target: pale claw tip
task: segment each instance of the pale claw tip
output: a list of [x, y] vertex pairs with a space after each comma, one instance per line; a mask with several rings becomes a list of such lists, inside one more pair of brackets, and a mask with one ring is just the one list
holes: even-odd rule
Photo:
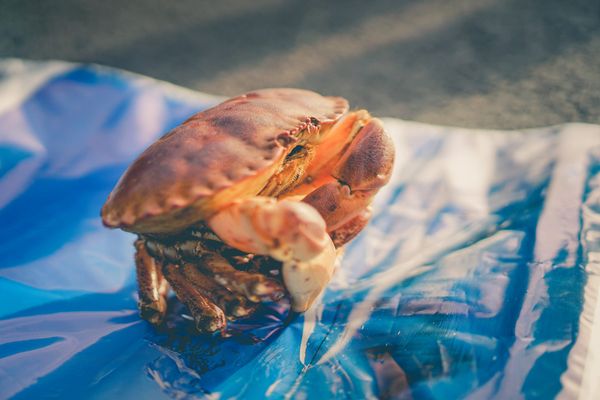
[[287, 289], [290, 294], [292, 310], [298, 312], [304, 312], [310, 308], [316, 299], [323, 291], [331, 279], [334, 270], [336, 257], [336, 250], [330, 239], [327, 245], [323, 251], [317, 256], [307, 261], [299, 261], [293, 260], [284, 262], [282, 270], [284, 283]]

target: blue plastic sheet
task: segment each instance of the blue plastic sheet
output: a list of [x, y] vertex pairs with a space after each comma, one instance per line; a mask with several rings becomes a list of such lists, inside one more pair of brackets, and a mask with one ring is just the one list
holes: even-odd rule
[[132, 235], [102, 228], [98, 211], [123, 170], [148, 144], [193, 113], [212, 105], [220, 99], [127, 73], [94, 66], [5, 60], [0, 66], [0, 398], [78, 398], [358, 398], [446, 399], [467, 398], [598, 398], [600, 361], [600, 309], [597, 305], [600, 256], [600, 126], [577, 124], [510, 132], [465, 130], [387, 119], [385, 123], [396, 144], [397, 158], [393, 179], [377, 198], [372, 223], [348, 248], [329, 289], [315, 308], [295, 319], [288, 319], [286, 305], [268, 305], [252, 319], [235, 323], [232, 337], [194, 335], [181, 305], [172, 299], [170, 329], [157, 331], [137, 316]]

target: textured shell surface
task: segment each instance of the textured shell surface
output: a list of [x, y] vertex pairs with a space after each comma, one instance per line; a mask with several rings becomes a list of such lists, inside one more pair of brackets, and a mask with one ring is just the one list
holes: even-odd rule
[[263, 89], [232, 98], [214, 107], [196, 114], [155, 142], [138, 157], [125, 172], [110, 195], [102, 210], [103, 223], [108, 227], [118, 227], [135, 232], [166, 232], [183, 228], [188, 221], [196, 221], [206, 217], [230, 197], [257, 195], [252, 192], [260, 189], [282, 161], [293, 141], [294, 135], [312, 124], [322, 126], [333, 123], [348, 111], [348, 103], [344, 98], [322, 96], [314, 92], [297, 89]]

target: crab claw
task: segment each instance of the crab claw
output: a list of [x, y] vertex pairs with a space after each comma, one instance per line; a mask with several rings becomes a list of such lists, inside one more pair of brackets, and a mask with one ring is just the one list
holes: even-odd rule
[[[378, 190], [388, 182], [390, 178], [394, 161], [394, 149], [392, 140], [386, 133], [380, 120], [374, 118], [370, 120], [356, 135], [340, 159], [331, 170], [331, 176], [336, 179], [315, 189], [304, 198], [303, 202], [310, 204], [322, 215], [326, 222], [328, 231], [331, 232], [343, 227], [359, 216], [368, 207]], [[354, 224], [359, 231], [364, 225], [359, 226]]]
[[232, 204], [209, 219], [208, 223], [211, 229], [227, 244], [244, 252], [257, 254], [268, 255], [280, 261], [297, 260], [309, 260], [319, 255], [328, 245], [328, 238], [325, 222], [321, 216], [314, 208], [307, 204], [290, 200], [279, 201], [268, 197], [253, 197]]
[[211, 229], [227, 244], [245, 252], [270, 256], [283, 262], [282, 272], [284, 283], [291, 297], [292, 310], [300, 312], [306, 311], [327, 285], [333, 273], [336, 256], [335, 247], [327, 232], [325, 222], [317, 210], [308, 204], [291, 200], [277, 200], [266, 197], [255, 197], [234, 203], [210, 218], [208, 222]]
[[378, 190], [388, 182], [391, 176], [394, 160], [394, 146], [391, 137], [387, 134], [381, 121], [374, 117], [360, 130], [332, 171], [332, 175], [339, 180], [348, 184], [353, 191], [358, 190], [364, 191], [373, 190]]

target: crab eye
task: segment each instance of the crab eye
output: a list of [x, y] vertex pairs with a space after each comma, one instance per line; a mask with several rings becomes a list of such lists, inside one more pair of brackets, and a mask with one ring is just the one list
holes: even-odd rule
[[304, 150], [304, 146], [300, 145], [298, 145], [294, 147], [288, 154], [286, 158], [289, 159], [293, 158]]

